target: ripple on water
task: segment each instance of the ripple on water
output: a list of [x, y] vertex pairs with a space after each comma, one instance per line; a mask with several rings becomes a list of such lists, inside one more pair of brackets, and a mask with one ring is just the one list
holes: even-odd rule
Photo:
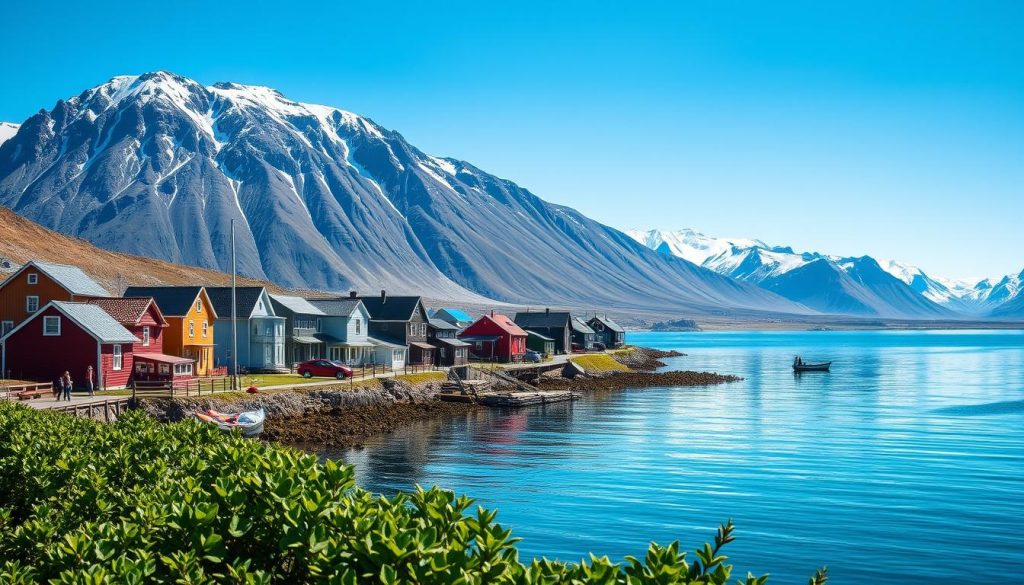
[[[933, 579], [969, 582], [1024, 582], [1024, 336], [1020, 332], [802, 332], [630, 334], [630, 341], [689, 354], [669, 361], [671, 367], [744, 375], [743, 382], [704, 388], [658, 388], [590, 396], [576, 403], [505, 412], [486, 411], [461, 418], [417, 424], [369, 442], [364, 449], [324, 454], [356, 464], [358, 481], [368, 489], [388, 493], [416, 485], [439, 485], [476, 497], [482, 504], [500, 509], [499, 519], [522, 538], [522, 554], [576, 561], [592, 551], [618, 558], [642, 554], [650, 540], [695, 546], [712, 536], [718, 522], [734, 518], [739, 534], [729, 554], [739, 571], [771, 572], [775, 583], [804, 582], [817, 566], [828, 564], [834, 583], [907, 583]], [[788, 364], [795, 354], [834, 360], [830, 374], [793, 376]]]

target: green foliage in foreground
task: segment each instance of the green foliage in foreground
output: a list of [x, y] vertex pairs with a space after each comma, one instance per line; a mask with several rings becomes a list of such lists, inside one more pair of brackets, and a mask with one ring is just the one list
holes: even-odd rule
[[[435, 489], [390, 498], [378, 497], [355, 487], [352, 470], [294, 450], [225, 435], [194, 422], [162, 426], [139, 412], [111, 425], [0, 403], [0, 582], [12, 584], [267, 583], [574, 584], [722, 584], [730, 580], [730, 569], [720, 551], [732, 538], [732, 525], [720, 529], [713, 545], [704, 545], [690, 561], [675, 543], [664, 548], [652, 544], [644, 560], [630, 558], [620, 565], [598, 556], [577, 565], [542, 560], [526, 565], [519, 563], [515, 537], [495, 522], [495, 513], [480, 509], [468, 514], [473, 500]], [[761, 584], [765, 578], [747, 577], [744, 583]], [[823, 573], [811, 582], [824, 583]]]

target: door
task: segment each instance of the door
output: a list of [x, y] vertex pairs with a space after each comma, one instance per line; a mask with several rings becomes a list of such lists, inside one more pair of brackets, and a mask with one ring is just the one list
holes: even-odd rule
[[264, 344], [264, 357], [263, 362], [264, 366], [268, 366], [273, 365], [274, 361], [274, 356], [273, 354], [274, 346], [270, 344]]

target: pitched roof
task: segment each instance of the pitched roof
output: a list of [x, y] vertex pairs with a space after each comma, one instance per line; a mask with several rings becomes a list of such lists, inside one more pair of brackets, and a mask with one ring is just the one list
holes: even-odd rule
[[490, 319], [500, 327], [507, 333], [518, 336], [527, 336], [527, 333], [508, 317], [504, 315], [496, 313], [485, 317]]
[[552, 338], [536, 332], [531, 330], [526, 330], [527, 335], [530, 337], [534, 337], [540, 339], [544, 341], [549, 341], [553, 342], [556, 341]]
[[460, 309], [445, 307], [434, 309], [431, 313], [431, 317], [436, 317], [442, 311], [454, 319], [458, 321], [472, 322], [472, 317], [467, 312]]
[[99, 306], [83, 303], [72, 303], [52, 300], [51, 304], [63, 313], [85, 331], [103, 343], [134, 343], [139, 340]]
[[387, 321], [407, 321], [411, 319], [422, 297], [417, 296], [388, 296], [384, 298], [380, 296], [362, 296], [357, 299], [362, 300], [368, 311], [372, 320]]
[[344, 298], [338, 299], [307, 299], [308, 302], [327, 316], [349, 316], [356, 310], [360, 303], [360, 299]]
[[460, 328], [458, 326], [443, 320], [435, 318], [428, 319], [429, 326], [440, 330], [457, 330]]
[[604, 327], [611, 331], [619, 333], [625, 332], [623, 328], [611, 319], [606, 316], [595, 316], [588, 321], [588, 323], [592, 323], [596, 322], [604, 325]]
[[595, 334], [594, 330], [589, 327], [583, 320], [578, 317], [573, 317], [571, 321], [572, 329], [576, 332], [587, 334]]
[[561, 328], [567, 326], [571, 318], [571, 314], [567, 311], [539, 311], [535, 312], [520, 312], [516, 313], [515, 322], [523, 328]]
[[[90, 299], [87, 303], [97, 305], [123, 325], [134, 325], [140, 322], [151, 305], [156, 305], [151, 297], [127, 297], [123, 298], [113, 297]], [[158, 324], [167, 325], [157, 306]]]
[[74, 295], [87, 296], [97, 296], [110, 297], [110, 293], [97, 283], [78, 267], [32, 260], [22, 268], [33, 266]]
[[305, 315], [323, 315], [324, 313], [305, 299], [297, 296], [279, 295], [271, 294], [271, 300], [296, 314]]
[[[236, 309], [239, 319], [247, 318], [252, 314], [259, 299], [265, 291], [265, 287], [251, 286], [236, 287]], [[231, 287], [206, 287], [206, 291], [215, 310], [219, 317], [223, 319], [230, 319], [232, 314], [231, 307]]]
[[130, 287], [125, 291], [124, 296], [137, 297], [152, 296], [165, 316], [186, 316], [204, 287], [198, 286], [167, 286], [139, 287]]

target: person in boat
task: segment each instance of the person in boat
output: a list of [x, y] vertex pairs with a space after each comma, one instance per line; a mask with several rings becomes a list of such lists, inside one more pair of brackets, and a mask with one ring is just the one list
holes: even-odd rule
[[800, 357], [798, 356], [797, 355], [794, 359], [794, 366], [797, 367], [801, 365], [802, 365], [802, 361]]

